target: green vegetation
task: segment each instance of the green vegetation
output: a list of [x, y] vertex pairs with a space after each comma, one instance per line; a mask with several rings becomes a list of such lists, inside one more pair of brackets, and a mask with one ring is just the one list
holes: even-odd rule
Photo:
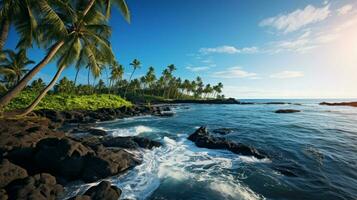
[[[117, 108], [125, 106], [127, 107], [131, 106], [131, 103], [127, 101], [116, 95], [104, 94], [82, 95], [76, 95], [54, 94], [50, 94], [45, 96], [35, 109], [40, 109], [65, 110], [96, 110], [102, 108]], [[32, 91], [23, 91], [15, 98], [8, 104], [5, 110], [15, 110], [24, 108], [36, 98], [36, 93]]]

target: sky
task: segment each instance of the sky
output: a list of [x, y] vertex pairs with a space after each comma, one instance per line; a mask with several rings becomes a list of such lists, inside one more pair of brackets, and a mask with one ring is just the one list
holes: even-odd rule
[[[288, 0], [273, 0], [269, 1], [257, 0], [179, 0], [127, 0], [131, 13], [131, 24], [127, 23], [117, 10], [113, 10], [110, 22], [112, 29], [111, 43], [117, 59], [125, 68], [127, 78], [131, 71], [129, 63], [136, 58], [141, 61], [142, 67], [136, 72], [135, 77], [144, 75], [149, 66], [153, 66], [158, 76], [168, 64], [175, 64], [177, 70], [174, 74], [185, 79], [193, 79], [199, 75], [205, 83], [216, 84], [221, 81], [224, 85], [223, 91], [226, 96], [244, 99], [251, 98], [357, 98], [357, 1], [353, 0]], [[48, 82], [55, 73], [56, 67], [54, 62], [44, 68], [37, 76]], [[44, 51], [34, 48], [29, 50], [29, 56], [32, 60], [39, 61], [44, 55]], [[6, 48], [13, 48], [17, 41], [16, 33], [12, 29]], [[74, 78], [75, 71], [73, 67], [68, 67], [62, 75], [70, 78]], [[78, 80], [83, 83], [87, 82], [87, 72], [82, 70]], [[106, 71], [101, 75], [106, 78]]]

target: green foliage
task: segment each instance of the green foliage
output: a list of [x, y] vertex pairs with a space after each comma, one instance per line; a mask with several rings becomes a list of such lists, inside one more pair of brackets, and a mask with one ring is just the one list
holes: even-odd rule
[[[133, 105], [131, 103], [123, 99], [117, 95], [102, 94], [84, 95], [76, 95], [56, 94], [52, 94], [44, 97], [43, 99], [36, 108], [36, 110], [42, 109], [61, 110], [96, 110], [102, 108], [117, 108], [125, 106], [128, 107]], [[23, 91], [19, 96], [12, 100], [10, 104], [4, 110], [13, 110], [25, 108], [28, 105], [36, 98], [37, 94], [31, 91]]]
[[59, 81], [59, 83], [54, 86], [54, 93], [59, 94], [74, 94], [75, 90], [75, 86], [74, 82], [70, 80], [65, 77]]

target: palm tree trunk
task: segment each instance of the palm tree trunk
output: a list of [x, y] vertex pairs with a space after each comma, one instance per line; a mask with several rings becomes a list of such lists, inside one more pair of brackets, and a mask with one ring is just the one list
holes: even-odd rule
[[6, 93], [0, 100], [0, 110], [4, 107], [20, 92], [25, 88], [27, 84], [42, 68], [48, 64], [57, 52], [63, 45], [65, 41], [60, 41], [53, 45], [53, 46], [48, 54], [31, 70], [25, 75], [17, 85]]
[[5, 20], [2, 20], [1, 28], [0, 43], [0, 51], [2, 51], [6, 41], [7, 40], [9, 31], [10, 23], [8, 19], [3, 19]]
[[74, 85], [76, 85], [77, 79], [80, 69], [79, 67], [76, 72], [74, 83]]
[[124, 94], [124, 99], [126, 97], [127, 91], [132, 77], [135, 71], [135, 67], [134, 69], [130, 76], [127, 87], [126, 88]]
[[50, 83], [41, 93], [30, 106], [27, 107], [20, 115], [20, 116], [24, 116], [28, 114], [33, 111], [33, 110], [38, 104], [41, 100], [47, 93], [55, 84], [58, 79], [65, 68], [65, 66], [63, 66], [59, 68], [54, 77]]

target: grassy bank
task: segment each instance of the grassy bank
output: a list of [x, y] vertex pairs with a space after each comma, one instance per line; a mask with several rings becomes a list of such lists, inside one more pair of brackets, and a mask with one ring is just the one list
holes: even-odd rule
[[[102, 94], [84, 95], [73, 95], [55, 94], [51, 94], [46, 96], [39, 104], [36, 108], [36, 110], [41, 109], [49, 109], [61, 111], [64, 110], [96, 110], [102, 108], [117, 108], [125, 106], [131, 106], [132, 104], [128, 101], [124, 100], [124, 99], [117, 95]], [[25, 108], [28, 105], [36, 98], [36, 94], [32, 92], [26, 91], [23, 92], [17, 97], [13, 100], [11, 102], [5, 109], [7, 111]]]

